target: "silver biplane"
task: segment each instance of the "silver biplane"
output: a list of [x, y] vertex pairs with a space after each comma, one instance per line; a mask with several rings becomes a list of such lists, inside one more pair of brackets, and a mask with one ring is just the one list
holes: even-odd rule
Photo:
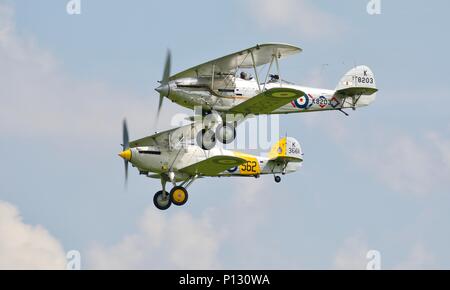
[[[130, 163], [139, 170], [139, 173], [151, 178], [161, 179], [162, 190], [155, 193], [153, 200], [155, 206], [161, 210], [166, 210], [173, 204], [180, 206], [185, 204], [188, 199], [187, 189], [197, 178], [212, 177], [221, 177], [240, 176], [257, 178], [261, 175], [273, 174], [277, 183], [281, 181], [280, 175], [295, 172], [300, 166], [303, 161], [303, 153], [298, 141], [290, 137], [284, 137], [277, 142], [266, 156], [257, 156], [216, 147], [209, 150], [205, 150], [199, 147], [191, 136], [203, 128], [203, 122], [194, 122], [190, 124], [159, 133], [137, 140], [130, 142], [126, 120], [123, 124], [123, 150], [119, 155], [125, 161], [125, 177], [128, 177], [128, 164]], [[174, 186], [170, 191], [165, 190], [167, 181]]]
[[[263, 114], [284, 114], [334, 110], [353, 109], [368, 105], [375, 100], [377, 90], [373, 73], [367, 66], [359, 66], [352, 69], [342, 77], [336, 88], [332, 90], [299, 86], [283, 80], [280, 76], [279, 60], [303, 50], [292, 45], [271, 43], [258, 45], [199, 65], [174, 75], [170, 77], [171, 56], [169, 51], [167, 56], [161, 85], [156, 89], [160, 94], [158, 110], [159, 115], [165, 97], [182, 106], [192, 109], [201, 108], [201, 114], [197, 114], [190, 124], [172, 129], [130, 142], [126, 122], [123, 126], [123, 150], [119, 155], [124, 159], [126, 179], [128, 175], [129, 162], [143, 175], [161, 180], [162, 190], [155, 193], [153, 201], [158, 209], [165, 210], [173, 204], [180, 206], [186, 204], [188, 197], [187, 189], [196, 179], [207, 177], [238, 176], [257, 177], [267, 174], [273, 175], [277, 183], [281, 181], [280, 175], [297, 171], [303, 161], [303, 153], [299, 143], [294, 138], [284, 137], [277, 142], [267, 156], [257, 156], [229, 150], [216, 145], [216, 139], [225, 144], [231, 143], [236, 137], [236, 126], [247, 118]], [[259, 75], [258, 68], [264, 65], [269, 65], [264, 78]], [[165, 190], [167, 182], [174, 186], [170, 191]], [[253, 69], [254, 77], [247, 71]], [[275, 66], [276, 74], [271, 73]]]
[[[343, 76], [335, 89], [325, 89], [302, 86], [285, 81], [280, 76], [279, 60], [302, 51], [302, 49], [293, 45], [276, 43], [269, 43], [254, 46], [207, 62], [170, 76], [171, 58], [170, 50], [167, 54], [163, 76], [160, 86], [155, 89], [160, 95], [158, 110], [158, 117], [165, 97], [184, 107], [192, 109], [200, 107], [203, 115], [215, 115], [215, 126], [203, 128], [199, 133], [198, 140], [201, 147], [206, 150], [213, 148], [217, 139], [221, 142], [227, 144], [232, 142], [236, 135], [236, 126], [247, 117], [263, 114], [278, 114], [301, 113], [319, 111], [339, 110], [347, 115], [343, 110], [350, 108], [354, 110], [359, 107], [367, 106], [375, 100], [377, 90], [373, 72], [366, 66], [358, 66], [352, 69]], [[268, 65], [267, 72], [263, 75], [259, 74], [259, 66]], [[253, 70], [253, 76], [248, 72]]]

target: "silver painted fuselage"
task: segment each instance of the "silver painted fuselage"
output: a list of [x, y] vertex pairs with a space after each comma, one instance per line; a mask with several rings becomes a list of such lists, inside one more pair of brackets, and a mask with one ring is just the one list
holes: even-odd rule
[[[168, 98], [174, 102], [184, 107], [192, 109], [196, 107], [201, 107], [205, 110], [226, 113], [230, 112], [231, 108], [259, 94], [260, 90], [264, 90], [281, 87], [299, 90], [306, 93], [302, 97], [273, 111], [269, 114], [279, 114], [298, 113], [353, 108], [352, 102], [346, 102], [341, 98], [337, 98], [335, 90], [306, 87], [297, 85], [283, 81], [274, 80], [259, 86], [255, 80], [246, 80], [239, 78], [232, 77], [232, 78], [217, 81], [218, 84], [223, 84], [222, 87], [211, 88], [211, 83], [210, 78], [187, 78], [175, 80], [168, 83], [170, 88]], [[369, 105], [375, 98], [375, 95], [362, 95], [354, 107], [361, 107]]]
[[250, 165], [254, 166], [251, 171], [246, 170], [245, 167], [238, 166], [227, 170], [216, 175], [211, 175], [216, 177], [225, 176], [239, 176], [258, 177], [259, 175], [272, 174], [291, 173], [297, 171], [302, 163], [290, 163], [284, 164], [278, 163], [264, 156], [257, 156], [215, 147], [207, 152], [198, 146], [193, 144], [188, 144], [174, 150], [169, 150], [157, 147], [139, 147], [131, 149], [131, 157], [130, 162], [135, 167], [143, 174], [150, 176], [153, 174], [161, 174], [170, 171], [175, 173], [175, 180], [180, 181], [188, 179], [191, 176], [179, 170], [214, 156], [228, 156], [239, 157], [244, 159], [251, 163]]

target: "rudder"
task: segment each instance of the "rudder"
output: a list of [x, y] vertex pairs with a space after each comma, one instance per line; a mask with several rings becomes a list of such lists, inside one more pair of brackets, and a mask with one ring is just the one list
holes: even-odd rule
[[352, 69], [343, 76], [338, 84], [336, 88], [337, 93], [342, 94], [347, 96], [362, 95], [372, 95], [378, 91], [374, 75], [371, 69], [366, 66], [362, 65], [356, 67]]
[[272, 148], [268, 155], [270, 160], [282, 160], [294, 162], [299, 162], [303, 161], [303, 153], [300, 145], [298, 141], [291, 137], [284, 137], [277, 142]]

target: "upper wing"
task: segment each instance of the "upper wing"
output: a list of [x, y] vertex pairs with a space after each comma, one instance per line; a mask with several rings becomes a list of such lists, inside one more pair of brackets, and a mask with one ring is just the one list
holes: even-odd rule
[[196, 121], [186, 125], [161, 132], [136, 140], [130, 142], [130, 148], [138, 147], [151, 146], [162, 146], [169, 147], [170, 145], [175, 146], [180, 142], [192, 140], [195, 136], [195, 132], [201, 130], [202, 125], [202, 121]]
[[279, 108], [284, 105], [301, 97], [304, 93], [303, 91], [287, 88], [272, 88], [253, 97], [231, 108], [230, 111], [234, 113], [251, 114], [268, 114]]
[[215, 156], [193, 164], [184, 168], [180, 169], [179, 171], [186, 173], [193, 176], [197, 174], [202, 175], [210, 176], [214, 176], [226, 170], [240, 165], [246, 162], [246, 160], [238, 157], [222, 155], [220, 156]]
[[279, 59], [301, 52], [301, 48], [286, 44], [274, 43], [269, 43], [267, 44], [262, 44], [243, 50], [231, 54], [202, 64], [188, 69], [170, 77], [169, 80], [173, 80], [188, 77], [211, 76], [213, 72], [216, 74], [224, 73], [225, 74], [233, 73], [237, 68], [249, 68], [253, 67], [253, 63], [251, 53], [253, 54], [256, 66], [258, 66], [270, 63], [275, 54]]
[[157, 133], [153, 135], [149, 136], [136, 140], [130, 142], [129, 144], [130, 148], [140, 147], [149, 146], [153, 146], [162, 145], [167, 143], [168, 145], [169, 140], [169, 136], [170, 132], [172, 132], [177, 129], [172, 129], [166, 131]]

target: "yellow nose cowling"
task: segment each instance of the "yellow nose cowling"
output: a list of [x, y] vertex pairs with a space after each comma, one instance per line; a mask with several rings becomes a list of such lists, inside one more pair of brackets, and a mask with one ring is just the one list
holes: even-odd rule
[[127, 149], [127, 150], [122, 151], [124, 152], [119, 153], [119, 156], [123, 158], [125, 160], [130, 161], [131, 159], [131, 154], [132, 156], [131, 149]]

